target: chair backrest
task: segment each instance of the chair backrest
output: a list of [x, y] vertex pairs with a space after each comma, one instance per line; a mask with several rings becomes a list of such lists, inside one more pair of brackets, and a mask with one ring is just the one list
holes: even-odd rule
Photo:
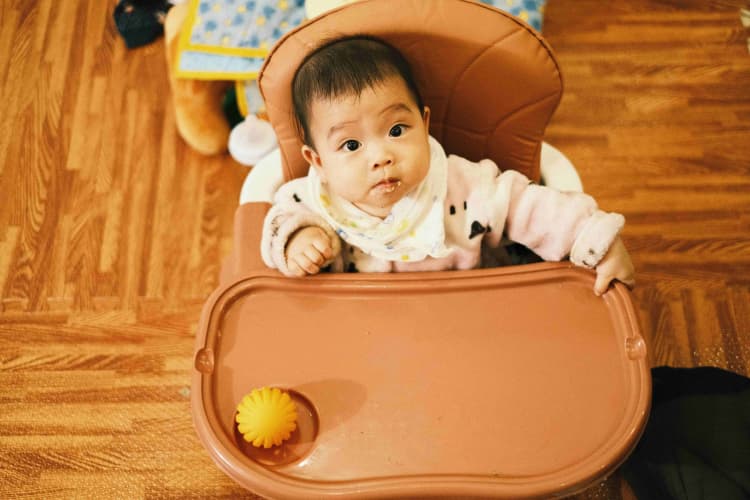
[[492, 159], [503, 169], [517, 169], [538, 181], [540, 151], [545, 129], [562, 96], [562, 76], [551, 49], [536, 31], [520, 20], [488, 5], [469, 0], [362, 0], [328, 12], [303, 24], [278, 41], [268, 57], [259, 76], [259, 85], [266, 104], [267, 113], [279, 140], [285, 178], [289, 180], [306, 174], [308, 167], [301, 155], [301, 141], [295, 124], [291, 94], [291, 84], [296, 70], [308, 53], [323, 42], [341, 36], [365, 34], [377, 37], [398, 48], [410, 63], [425, 104], [431, 107], [430, 133], [443, 144], [445, 151], [476, 161], [486, 157]]

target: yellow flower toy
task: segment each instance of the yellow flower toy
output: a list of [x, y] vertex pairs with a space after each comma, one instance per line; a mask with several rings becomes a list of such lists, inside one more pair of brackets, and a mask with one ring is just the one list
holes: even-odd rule
[[296, 428], [297, 415], [295, 403], [291, 399], [288, 393], [282, 391], [277, 388], [265, 388], [255, 389], [249, 394], [245, 395], [237, 408], [236, 422], [238, 423], [238, 428], [245, 441], [250, 442], [253, 446], [267, 448], [280, 444], [287, 439]]

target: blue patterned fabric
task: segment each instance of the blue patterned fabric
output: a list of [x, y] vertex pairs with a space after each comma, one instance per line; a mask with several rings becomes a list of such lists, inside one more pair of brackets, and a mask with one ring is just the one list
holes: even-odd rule
[[[243, 110], [253, 114], [263, 108], [255, 78], [273, 44], [287, 32], [305, 21], [304, 0], [192, 0], [189, 34], [181, 40], [181, 49], [178, 67], [178, 76], [194, 78], [233, 80], [246, 80], [245, 90], [238, 93], [238, 98], [243, 100]], [[508, 12], [521, 19], [540, 32], [546, 0], [478, 0], [484, 3]]]
[[508, 12], [521, 19], [530, 25], [536, 30], [541, 32], [543, 16], [546, 0], [479, 0], [483, 3], [491, 5], [497, 8]]
[[259, 49], [266, 51], [286, 32], [301, 23], [305, 16], [304, 9], [304, 0], [199, 0], [195, 20], [190, 38], [191, 45], [246, 49]]
[[188, 34], [180, 40], [180, 58], [178, 66], [178, 75], [193, 78], [218, 79], [250, 79], [255, 77], [270, 49], [285, 33], [297, 26], [305, 19], [304, 0], [192, 0], [186, 28]]

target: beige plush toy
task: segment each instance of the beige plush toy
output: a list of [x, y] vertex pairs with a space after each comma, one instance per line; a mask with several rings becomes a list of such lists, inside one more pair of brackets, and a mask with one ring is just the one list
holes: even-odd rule
[[166, 56], [178, 131], [187, 144], [200, 153], [211, 155], [226, 151], [230, 132], [230, 127], [223, 113], [221, 105], [222, 99], [232, 82], [176, 78], [175, 73], [175, 66], [177, 59], [179, 35], [188, 13], [188, 3], [177, 4], [169, 10], [164, 25]]
[[[178, 59], [180, 34], [189, 14], [189, 3], [185, 2], [172, 7], [167, 14], [164, 26], [165, 42], [170, 84], [178, 131], [187, 144], [200, 153], [210, 155], [226, 152], [230, 138], [230, 128], [222, 109], [222, 99], [233, 82], [217, 80], [204, 80], [188, 78], [177, 78], [175, 69]], [[308, 19], [355, 0], [306, 0], [305, 5], [305, 12]], [[241, 133], [240, 146], [233, 149], [244, 149], [246, 143], [250, 146], [245, 133]], [[232, 152], [236, 159], [242, 163], [248, 164], [240, 158]]]

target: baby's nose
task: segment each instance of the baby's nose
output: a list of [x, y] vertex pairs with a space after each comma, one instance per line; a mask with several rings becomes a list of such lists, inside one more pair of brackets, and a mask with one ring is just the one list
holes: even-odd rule
[[393, 156], [391, 152], [388, 148], [384, 147], [377, 147], [376, 145], [373, 149], [371, 160], [371, 164], [372, 168], [377, 168], [382, 167], [393, 164]]
[[392, 158], [390, 156], [380, 155], [376, 156], [372, 163], [372, 168], [377, 168], [386, 166], [392, 164], [393, 162]]

